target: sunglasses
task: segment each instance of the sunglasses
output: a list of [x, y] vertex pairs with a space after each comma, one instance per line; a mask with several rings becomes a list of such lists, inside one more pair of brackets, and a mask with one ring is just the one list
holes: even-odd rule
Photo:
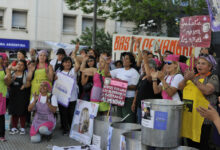
[[202, 53], [198, 55], [201, 56], [208, 57], [209, 55], [210, 54], [205, 54]]
[[172, 65], [174, 63], [171, 61], [164, 61], [164, 64]]

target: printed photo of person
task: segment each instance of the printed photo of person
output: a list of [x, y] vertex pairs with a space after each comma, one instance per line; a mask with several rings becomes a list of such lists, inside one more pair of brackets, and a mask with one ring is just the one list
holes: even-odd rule
[[85, 134], [84, 133], [88, 132], [89, 128], [90, 119], [89, 110], [86, 106], [85, 108], [83, 108], [80, 116], [79, 125], [79, 130], [78, 128], [79, 133]]

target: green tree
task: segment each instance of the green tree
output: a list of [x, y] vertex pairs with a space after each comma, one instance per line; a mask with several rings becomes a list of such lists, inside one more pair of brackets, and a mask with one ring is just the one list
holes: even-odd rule
[[[97, 29], [96, 34], [96, 49], [99, 53], [106, 52], [111, 54], [112, 48], [112, 37], [109, 33], [105, 33], [103, 28], [101, 29]], [[80, 42], [81, 45], [85, 45], [90, 46], [92, 45], [92, 28], [86, 28], [86, 30], [84, 31], [80, 37], [80, 38], [75, 39], [77, 40], [72, 40], [71, 43], [76, 44], [78, 42]]]
[[[168, 36], [179, 36], [179, 19], [184, 16], [201, 15], [208, 14], [206, 2], [205, 0], [105, 0], [108, 2], [103, 3], [104, 0], [98, 0], [98, 5], [97, 14], [102, 17], [109, 18], [126, 21], [131, 21], [136, 24], [136, 28], [134, 28], [134, 33], [138, 34], [140, 32], [144, 30], [139, 27], [141, 24], [145, 24], [147, 26], [146, 33], [148, 34], [155, 33], [162, 34], [162, 29], [163, 25], [166, 25], [167, 31]], [[77, 9], [79, 8], [86, 13], [91, 13], [93, 10], [93, 0], [66, 0], [66, 1], [70, 9]], [[155, 25], [149, 24], [149, 20], [154, 20]]]

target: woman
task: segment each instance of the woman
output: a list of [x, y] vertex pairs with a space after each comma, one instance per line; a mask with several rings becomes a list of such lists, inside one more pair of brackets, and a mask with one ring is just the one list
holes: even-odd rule
[[9, 65], [9, 69], [15, 71], [16, 69], [17, 62], [20, 60], [25, 60], [26, 56], [26, 51], [24, 50], [19, 50], [17, 53], [17, 60], [14, 61]]
[[[0, 141], [6, 141], [5, 136], [5, 121], [6, 105], [6, 99], [7, 89], [7, 85], [9, 85], [9, 84], [6, 79], [6, 78], [10, 73], [8, 69], [6, 71], [3, 65], [3, 57], [4, 56], [0, 55]], [[6, 73], [7, 71], [7, 75]]]
[[55, 127], [56, 123], [56, 119], [54, 115], [55, 111], [56, 113], [57, 105], [57, 100], [55, 95], [51, 96], [49, 96], [49, 92], [51, 92], [51, 87], [49, 82], [45, 81], [40, 83], [40, 94], [38, 95], [35, 94], [30, 103], [28, 107], [28, 111], [35, 111], [35, 115], [30, 129], [31, 142], [36, 143], [41, 141], [41, 135], [45, 135], [49, 136], [51, 135], [53, 130]]
[[31, 64], [29, 68], [28, 68], [27, 85], [30, 86], [31, 86], [31, 93], [30, 98], [31, 100], [34, 93], [39, 94], [39, 90], [41, 82], [46, 81], [48, 81], [51, 85], [51, 83], [53, 80], [54, 73], [51, 65], [49, 65], [48, 60], [48, 56], [47, 51], [43, 50], [41, 50], [38, 54], [37, 62], [35, 66], [35, 64]]
[[[219, 91], [219, 81], [218, 76], [212, 73], [216, 68], [217, 63], [212, 55], [204, 55], [199, 57], [196, 66], [196, 68], [198, 72], [198, 74], [194, 75], [194, 72], [190, 71], [186, 72], [184, 76], [184, 80], [180, 83], [180, 88], [182, 89], [185, 87], [186, 83], [188, 80], [192, 80], [192, 81], [196, 86], [202, 93], [206, 99], [210, 102], [210, 105], [214, 106], [216, 109], [217, 99], [217, 94]], [[205, 119], [203, 124], [202, 127], [201, 132], [200, 143], [198, 143], [190, 141], [190, 146], [191, 146], [206, 150], [204, 149], [210, 149], [209, 144], [210, 140], [210, 136], [212, 129], [212, 122], [206, 119]]]
[[[75, 83], [71, 97], [68, 107], [66, 107], [61, 104], [58, 105], [60, 113], [61, 120], [61, 124], [63, 131], [63, 135], [67, 135], [68, 134], [71, 127], [74, 111], [75, 111], [76, 101], [78, 97], [78, 85]], [[61, 69], [57, 71], [57, 73], [60, 72], [67, 75], [68, 76], [72, 78], [76, 81], [77, 79], [77, 73], [79, 69], [79, 65], [75, 56], [74, 59], [75, 65], [73, 69], [73, 65], [71, 57], [64, 57], [61, 64], [60, 68]], [[57, 80], [57, 75], [56, 78]]]
[[109, 67], [106, 67], [105, 72], [107, 75], [113, 77], [111, 78], [116, 78], [122, 80], [124, 80], [128, 82], [128, 85], [126, 94], [125, 103], [123, 107], [118, 107], [117, 113], [119, 114], [117, 115], [123, 118], [129, 114], [130, 115], [126, 118], [125, 122], [129, 122], [134, 123], [135, 121], [135, 114], [131, 109], [135, 95], [136, 86], [137, 86], [139, 79], [140, 76], [138, 72], [133, 68], [135, 65], [135, 59], [132, 53], [126, 53], [124, 57], [122, 58], [123, 60], [123, 64], [124, 68], [116, 69], [113, 70], [109, 72]]
[[[16, 67], [16, 71], [9, 75], [11, 76], [7, 76], [7, 80], [8, 80], [10, 84], [9, 101], [9, 106], [8, 104], [9, 110], [9, 114], [12, 115], [11, 122], [12, 120], [12, 128], [9, 133], [10, 134], [15, 134], [19, 132], [20, 131], [20, 134], [25, 134], [25, 125], [26, 119], [27, 109], [29, 102], [28, 92], [29, 92], [26, 88], [27, 67], [25, 60], [19, 60], [17, 63]], [[20, 119], [20, 130], [18, 130], [17, 128], [18, 122]]]
[[54, 59], [50, 61], [50, 64], [53, 68], [54, 72], [55, 72], [60, 68], [62, 60], [66, 55], [65, 50], [61, 48], [59, 48], [56, 54], [57, 56], [57, 58], [54, 58]]
[[[168, 55], [165, 60], [164, 63], [165, 64], [164, 68], [167, 75], [165, 76], [166, 75], [162, 72], [161, 71], [157, 72], [153, 72], [151, 73], [153, 84], [154, 93], [156, 94], [160, 93], [162, 94], [162, 98], [165, 99], [171, 100], [180, 101], [182, 97], [178, 94], [178, 89], [179, 83], [183, 80], [183, 76], [179, 73], [180, 71], [178, 60], [178, 56], [174, 55]], [[158, 78], [161, 82], [158, 86], [157, 82], [157, 80]]]
[[93, 76], [93, 85], [90, 97], [90, 101], [95, 102], [99, 104], [99, 114], [107, 114], [107, 111], [110, 109], [110, 105], [109, 104], [105, 102], [101, 102], [101, 99], [102, 89], [104, 85], [104, 81], [105, 77], [104, 71], [105, 67], [107, 64], [104, 58], [102, 57], [100, 57], [99, 62], [98, 69], [96, 68], [87, 68], [82, 70], [83, 74], [89, 76]]
[[[93, 76], [89, 76], [85, 75], [86, 74], [82, 72], [81, 77], [82, 93], [81, 98], [82, 100], [86, 100], [89, 101], [90, 99], [91, 90], [93, 86]], [[82, 65], [81, 63], [81, 68], [96, 68], [96, 61], [95, 57], [91, 56], [87, 57], [84, 59]]]
[[[141, 124], [142, 113], [141, 108], [141, 101], [147, 99], [160, 99], [161, 97], [161, 95], [159, 94], [154, 94], [153, 88], [153, 84], [152, 79], [150, 74], [151, 72], [155, 72], [157, 70], [157, 66], [156, 61], [153, 60], [155, 59], [148, 59], [147, 55], [145, 55], [144, 58], [144, 63], [142, 64], [143, 72], [143, 76], [142, 74], [138, 83], [137, 88], [133, 102], [132, 106], [131, 108], [134, 113], [137, 107], [137, 123]], [[158, 82], [159, 84], [159, 79]], [[147, 91], [149, 92], [146, 92]]]

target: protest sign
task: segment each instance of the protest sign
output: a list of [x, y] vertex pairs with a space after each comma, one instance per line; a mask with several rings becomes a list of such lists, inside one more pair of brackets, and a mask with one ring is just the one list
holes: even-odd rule
[[102, 92], [102, 96], [101, 100], [108, 103], [114, 104], [120, 106], [124, 106], [125, 99], [127, 90], [128, 83], [127, 81], [119, 80], [120, 79], [105, 78], [104, 85]]
[[211, 21], [211, 25], [212, 31], [217, 32], [215, 31], [220, 31], [220, 1], [218, 0], [206, 0], [208, 7], [210, 17]]
[[93, 133], [93, 128], [94, 118], [96, 117], [98, 110], [99, 105], [95, 103], [85, 101], [81, 100], [77, 100], [77, 105], [76, 103], [75, 111], [71, 127], [70, 136], [70, 138], [72, 138], [84, 144], [90, 145], [92, 137]]
[[[73, 87], [76, 86], [76, 81], [74, 79], [67, 75], [61, 72], [57, 72], [57, 76], [58, 78], [54, 83], [52, 92], [54, 96], [55, 95], [56, 95], [58, 102], [59, 103], [64, 106], [67, 107], [68, 107], [70, 98], [71, 98], [72, 92], [74, 92], [76, 91], [73, 91]], [[66, 84], [63, 84], [64, 83]]]
[[180, 44], [181, 46], [196, 47], [210, 47], [211, 39], [211, 34], [210, 21], [210, 17], [208, 16], [193, 16], [191, 17], [185, 17], [181, 18], [180, 25]]
[[[114, 60], [119, 60], [120, 58], [120, 54], [123, 52], [129, 52], [129, 51], [131, 47], [132, 36], [136, 39], [139, 39], [140, 41], [140, 50], [149, 49], [153, 54], [157, 55], [157, 49], [161, 49], [161, 54], [163, 55], [166, 50], [168, 50], [172, 52], [177, 55], [191, 56], [193, 47], [184, 47], [180, 46], [180, 43], [179, 38], [166, 37], [146, 36], [134, 35], [129, 35], [115, 34], [113, 35], [112, 56]], [[133, 52], [136, 53], [137, 53], [137, 47], [136, 43], [134, 43], [133, 48]], [[198, 56], [200, 48], [198, 47], [196, 50], [195, 56]]]

